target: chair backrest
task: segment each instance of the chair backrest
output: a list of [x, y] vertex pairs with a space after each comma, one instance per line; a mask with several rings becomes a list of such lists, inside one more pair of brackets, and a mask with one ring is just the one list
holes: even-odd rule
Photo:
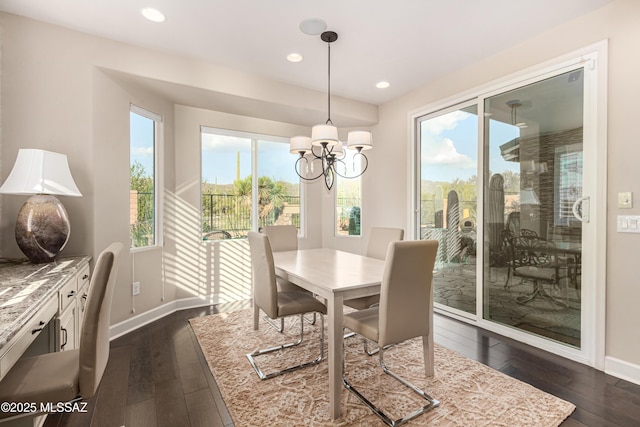
[[269, 237], [265, 234], [250, 231], [248, 234], [250, 249], [254, 303], [267, 314], [271, 318], [278, 318], [277, 291], [275, 269], [272, 251], [270, 244]]
[[384, 260], [386, 256], [388, 247], [390, 242], [403, 240], [404, 234], [404, 229], [394, 228], [372, 227], [370, 233], [367, 247], [366, 256]]
[[433, 272], [438, 246], [438, 240], [421, 240], [417, 241], [399, 241], [390, 243], [386, 259], [381, 288], [379, 312], [379, 331], [378, 344], [382, 346], [399, 343], [406, 340], [431, 333], [432, 327], [433, 300], [432, 287]]
[[514, 257], [513, 263], [516, 267], [527, 266], [531, 266], [539, 268], [543, 268], [547, 267], [554, 268], [558, 267], [556, 259], [557, 251], [554, 243], [536, 236], [530, 236], [522, 235], [512, 238], [510, 242], [513, 249]]
[[270, 245], [273, 252], [277, 252], [297, 250], [298, 249], [297, 228], [292, 225], [275, 225], [273, 226], [265, 226], [262, 230], [269, 238]]
[[80, 366], [79, 375], [79, 387], [81, 396], [85, 399], [91, 398], [95, 393], [105, 370], [109, 355], [109, 336], [110, 318], [113, 294], [116, 283], [119, 264], [119, 255], [123, 247], [122, 243], [116, 242], [109, 245], [98, 257], [90, 282], [83, 321], [83, 325], [80, 338], [79, 359]]

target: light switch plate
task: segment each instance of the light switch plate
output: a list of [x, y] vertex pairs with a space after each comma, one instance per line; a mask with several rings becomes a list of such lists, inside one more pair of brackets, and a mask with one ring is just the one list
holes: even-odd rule
[[617, 232], [624, 233], [640, 233], [640, 215], [617, 215]]
[[618, 208], [623, 209], [629, 209], [633, 207], [632, 196], [632, 192], [622, 192], [618, 193]]

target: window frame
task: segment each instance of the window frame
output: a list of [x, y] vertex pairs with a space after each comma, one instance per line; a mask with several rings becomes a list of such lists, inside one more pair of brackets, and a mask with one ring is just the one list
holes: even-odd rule
[[[154, 195], [153, 199], [154, 209], [154, 216], [153, 227], [154, 241], [152, 245], [136, 247], [131, 246], [131, 232], [129, 232], [130, 242], [130, 252], [138, 252], [150, 250], [163, 247], [164, 242], [161, 224], [162, 224], [163, 200], [161, 196], [164, 191], [163, 181], [164, 171], [162, 167], [163, 163], [162, 159], [164, 135], [164, 121], [161, 115], [134, 104], [130, 103], [129, 114], [133, 113], [153, 121], [154, 125], [153, 161], [154, 165], [153, 182], [154, 180]], [[129, 144], [129, 163], [131, 167], [131, 138]], [[131, 182], [128, 189], [131, 190]], [[131, 122], [129, 128], [131, 129]]]
[[[227, 136], [247, 139], [251, 140], [251, 165], [252, 187], [251, 222], [252, 231], [257, 231], [259, 227], [259, 220], [257, 211], [258, 203], [258, 191], [252, 191], [258, 187], [258, 172], [259, 164], [258, 145], [260, 141], [272, 142], [285, 144], [289, 144], [289, 138], [278, 136], [245, 131], [234, 130], [202, 125], [200, 127], [200, 174], [199, 207], [200, 229], [200, 234], [202, 234], [203, 213], [202, 174], [202, 154], [203, 134], [207, 133], [213, 135]], [[304, 237], [306, 221], [305, 196], [304, 186], [302, 184], [300, 178], [298, 178], [298, 183], [300, 206], [300, 226], [298, 232], [298, 237]], [[241, 240], [238, 239], [204, 240], [200, 237], [200, 243], [214, 243], [225, 242], [225, 240]]]

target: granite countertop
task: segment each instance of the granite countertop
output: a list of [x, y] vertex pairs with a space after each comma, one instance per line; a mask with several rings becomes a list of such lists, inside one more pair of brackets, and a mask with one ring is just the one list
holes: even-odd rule
[[43, 264], [34, 264], [27, 262], [20, 263], [0, 264], [0, 353], [3, 352], [4, 347], [25, 324], [47, 303], [53, 298], [57, 298], [57, 293], [72, 276], [83, 266], [88, 263], [89, 257], [85, 256], [76, 257], [60, 258], [51, 263]]

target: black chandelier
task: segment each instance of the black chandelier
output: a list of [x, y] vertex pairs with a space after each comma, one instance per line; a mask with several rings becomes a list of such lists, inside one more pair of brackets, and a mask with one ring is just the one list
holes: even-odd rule
[[[299, 156], [295, 164], [295, 171], [302, 180], [313, 181], [323, 177], [327, 189], [331, 191], [336, 175], [350, 179], [359, 177], [365, 172], [368, 166], [368, 160], [363, 151], [372, 148], [372, 136], [370, 131], [351, 131], [348, 135], [346, 149], [357, 150], [354, 154], [350, 172], [350, 168], [344, 160], [347, 156], [344, 145], [338, 138], [338, 131], [331, 121], [330, 69], [331, 59], [331, 43], [338, 39], [337, 33], [330, 31], [321, 33], [321, 39], [328, 45], [328, 117], [326, 123], [313, 126], [311, 137], [303, 136], [295, 136], [290, 139], [290, 152]], [[314, 171], [316, 162], [319, 166], [320, 171]]]

